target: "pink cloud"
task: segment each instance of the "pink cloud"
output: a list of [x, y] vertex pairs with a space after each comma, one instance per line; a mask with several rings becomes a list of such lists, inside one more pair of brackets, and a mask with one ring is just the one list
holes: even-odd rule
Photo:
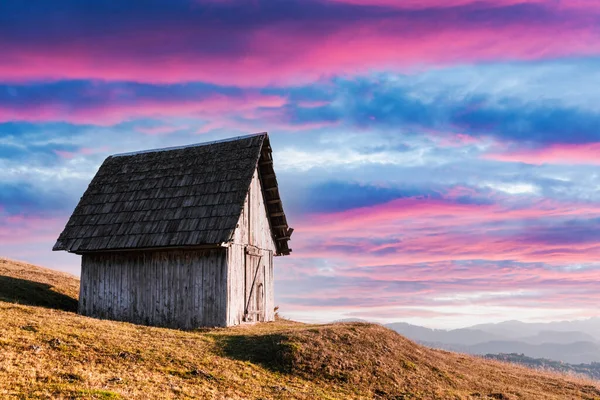
[[243, 119], [229, 118], [225, 115], [211, 115], [210, 120], [194, 131], [198, 134], [203, 134], [220, 129], [226, 129], [230, 131], [236, 130], [242, 132], [249, 131], [263, 131], [272, 130], [294, 132], [308, 130], [313, 130], [333, 127], [340, 124], [336, 121], [330, 122], [291, 122], [283, 115], [281, 109], [268, 108], [257, 110], [249, 110], [243, 113]]
[[[66, 221], [64, 217], [48, 217], [30, 216], [22, 214], [14, 215], [9, 215], [3, 214], [0, 210], [0, 243], [13, 245], [24, 244], [29, 244], [52, 241], [56, 239], [64, 227]], [[52, 250], [50, 245], [47, 250]]]
[[[326, 258], [337, 257], [363, 265], [375, 264], [379, 265], [396, 264], [405, 262], [414, 263], [440, 262], [450, 260], [470, 260], [479, 259], [491, 261], [500, 261], [513, 260], [521, 262], [538, 262], [564, 264], [594, 262], [600, 258], [600, 245], [591, 245], [587, 244], [569, 245], [529, 243], [522, 240], [518, 237], [510, 238], [500, 238], [486, 231], [473, 229], [470, 233], [456, 233], [436, 232], [433, 237], [411, 232], [399, 244], [383, 246], [374, 245], [366, 241], [362, 243], [349, 242], [342, 237], [328, 240], [324, 239], [321, 245], [303, 246], [299, 244], [304, 255], [314, 258]], [[379, 253], [385, 251], [384, 255]]]
[[484, 158], [501, 161], [510, 162], [520, 162], [532, 164], [562, 164], [575, 165], [579, 164], [600, 165], [600, 143], [591, 143], [589, 144], [558, 144], [538, 149], [526, 150], [498, 153], [492, 153], [484, 155]]
[[[489, 20], [480, 20], [468, 10], [436, 9], [430, 15], [407, 12], [354, 20], [318, 19], [307, 26], [307, 20], [275, 19], [272, 23], [252, 25], [246, 30], [212, 24], [168, 21], [144, 30], [121, 31], [118, 35], [93, 37], [93, 46], [83, 45], [74, 35], [62, 37], [60, 41], [21, 44], [0, 39], [3, 55], [0, 64], [0, 80], [23, 81], [35, 79], [96, 79], [137, 81], [159, 83], [201, 81], [227, 85], [251, 86], [308, 82], [329, 76], [370, 72], [374, 70], [410, 70], [428, 64], [443, 65], [483, 61], [512, 60], [531, 60], [570, 56], [598, 55], [600, 46], [597, 16], [585, 9], [563, 10], [545, 2], [548, 6], [537, 13], [530, 9], [531, 18], [527, 19], [516, 10], [512, 16], [492, 10], [485, 15]], [[218, 51], [212, 47], [202, 48], [206, 38], [216, 38], [225, 43]], [[508, 0], [499, 5], [521, 3]]]
[[184, 129], [187, 127], [165, 126], [155, 126], [147, 127], [143, 126], [139, 126], [134, 129], [137, 131], [149, 135], [166, 135], [178, 131], [176, 130]]
[[307, 108], [313, 108], [326, 106], [331, 104], [331, 101], [319, 100], [300, 100], [295, 103], [298, 107]]
[[[400, 278], [405, 282], [422, 282], [431, 281], [438, 282], [440, 287], [451, 281], [454, 286], [459, 280], [470, 281], [479, 280], [499, 283], [505, 281], [515, 283], [517, 281], [530, 286], [532, 282], [551, 281], [556, 283], [561, 282], [565, 285], [576, 284], [587, 281], [600, 281], [600, 269], [594, 268], [567, 269], [549, 264], [517, 264], [513, 263], [504, 265], [496, 262], [468, 261], [440, 261], [423, 264], [401, 264], [357, 267], [353, 266], [341, 269], [341, 273], [346, 277], [363, 278], [368, 278], [385, 281], [393, 281]], [[470, 289], [467, 285], [460, 289], [464, 291], [475, 290], [481, 290], [481, 285]], [[501, 285], [497, 285], [497, 289], [502, 289]]]
[[[533, 204], [528, 206], [489, 204], [475, 204], [459, 203], [450, 199], [413, 198], [396, 199], [385, 204], [368, 207], [364, 207], [331, 214], [315, 214], [298, 228], [307, 231], [319, 230], [323, 232], [344, 230], [348, 231], [364, 229], [365, 224], [372, 226], [382, 226], [399, 221], [427, 224], [435, 222], [438, 226], [447, 224], [459, 219], [463, 223], [473, 223], [512, 219], [535, 219], [544, 217], [563, 216], [600, 215], [600, 205], [584, 203], [562, 203], [547, 199], [538, 200]], [[459, 190], [450, 193], [461, 194]]]
[[551, 6], [560, 9], [596, 9], [600, 7], [596, 0], [565, 0], [561, 1], [547, 0], [330, 0], [328, 1], [341, 3], [368, 6], [377, 6], [401, 9], [420, 9], [443, 8], [448, 8], [464, 6], [475, 6], [480, 7], [484, 5], [487, 7], [504, 7], [514, 5], [530, 4]]
[[537, 263], [502, 263], [491, 260], [485, 261], [451, 261], [420, 263], [401, 263], [381, 265], [361, 265], [361, 260], [348, 257], [345, 263], [338, 262], [335, 270], [325, 275], [313, 270], [303, 275], [290, 275], [287, 268], [281, 268], [279, 285], [287, 288], [281, 292], [286, 306], [299, 310], [305, 307], [307, 311], [311, 306], [320, 310], [350, 310], [355, 307], [379, 313], [381, 318], [389, 311], [388, 318], [401, 317], [403, 307], [454, 307], [462, 305], [488, 307], [522, 307], [526, 304], [530, 307], [547, 308], [564, 307], [567, 301], [569, 307], [594, 308], [598, 299], [597, 286], [600, 282], [600, 269], [592, 263], [578, 268], [568, 268]]
[[478, 144], [483, 142], [488, 139], [475, 137], [470, 135], [461, 133], [439, 132], [434, 132], [430, 130], [424, 131], [429, 134], [432, 138], [436, 139], [438, 144], [443, 147], [461, 147], [465, 146]]
[[76, 151], [54, 150], [54, 153], [62, 158], [67, 159], [71, 159], [79, 155], [89, 155], [101, 153], [106, 153], [109, 149], [108, 147], [104, 146], [99, 148], [81, 148]]
[[[596, 288], [600, 281], [600, 270], [592, 266], [571, 270], [537, 264], [482, 262], [478, 261], [401, 264], [378, 266], [358, 266], [349, 259], [346, 268], [337, 268], [328, 279], [311, 272], [303, 276], [288, 277], [287, 269], [280, 267], [278, 304], [282, 305], [283, 312], [322, 314], [326, 313], [375, 319], [400, 320], [413, 317], [424, 317], [432, 324], [444, 319], [459, 321], [486, 310], [486, 318], [493, 316], [502, 319], [510, 319], [511, 310], [517, 311], [525, 307], [543, 309], [548, 311], [572, 309], [569, 318], [592, 315], [599, 298]], [[540, 319], [544, 319], [540, 313], [536, 313]]]
[[85, 124], [109, 125], [128, 120], [143, 118], [184, 117], [188, 116], [203, 117], [211, 117], [217, 114], [225, 114], [232, 112], [242, 115], [260, 107], [281, 107], [287, 101], [283, 97], [272, 95], [262, 95], [255, 93], [247, 93], [242, 95], [232, 96], [221, 94], [217, 94], [195, 100], [183, 99], [141, 99], [132, 102], [126, 101], [115, 101], [104, 104], [86, 105], [75, 103], [67, 105], [63, 103], [44, 103], [21, 105], [4, 104], [0, 106], [0, 122], [15, 121], [30, 121], [35, 122], [62, 121]]
[[329, 1], [349, 4], [369, 6], [378, 6], [405, 9], [418, 9], [441, 8], [450, 8], [459, 6], [476, 5], [480, 6], [480, 5], [484, 4], [489, 7], [499, 7], [520, 4], [548, 4], [549, 0], [444, 0], [360, 0], [329, 0]]
[[[391, 265], [405, 263], [420, 263], [443, 262], [450, 260], [472, 260], [503, 261], [512, 260], [520, 262], [541, 262], [556, 265], [564, 265], [578, 263], [592, 263], [600, 259], [600, 243], [546, 243], [535, 241], [529, 241], [527, 237], [521, 237], [518, 233], [513, 235], [479, 227], [461, 227], [465, 230], [461, 232], [447, 231], [448, 228], [425, 230], [404, 226], [398, 223], [395, 230], [379, 231], [369, 231], [369, 239], [359, 240], [354, 237], [344, 236], [344, 233], [337, 233], [331, 238], [313, 233], [309, 239], [303, 233], [296, 238], [295, 250], [305, 257], [314, 259], [329, 258], [336, 258], [362, 266], [375, 265]], [[374, 240], [388, 237], [395, 232], [403, 232], [398, 243], [386, 244], [375, 244]], [[318, 243], [315, 243], [315, 237], [319, 237]]]
[[403, 198], [385, 204], [328, 214], [315, 214], [296, 224], [297, 232], [295, 248], [306, 257], [314, 259], [333, 257], [362, 265], [378, 265], [482, 259], [496, 261], [513, 260], [521, 262], [542, 262], [551, 264], [588, 263], [600, 259], [600, 242], [595, 242], [593, 228], [583, 224], [569, 226], [575, 236], [582, 235], [578, 240], [573, 240], [562, 234], [560, 226], [565, 221], [584, 221], [600, 216], [600, 206], [592, 203], [564, 203], [546, 199], [536, 200], [521, 204], [512, 204], [506, 198], [503, 203], [463, 204], [451, 199]]

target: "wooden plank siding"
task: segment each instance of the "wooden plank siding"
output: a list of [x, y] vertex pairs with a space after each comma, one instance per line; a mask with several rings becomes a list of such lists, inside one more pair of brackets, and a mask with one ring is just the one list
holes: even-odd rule
[[241, 244], [232, 244], [228, 249], [228, 280], [227, 285], [228, 297], [227, 324], [230, 326], [242, 324], [244, 315], [245, 288], [243, 284], [245, 277], [245, 245]]
[[252, 305], [260, 297], [256, 288], [251, 288], [257, 266], [247, 262], [247, 250], [251, 247], [259, 259], [260, 276], [254, 284], [263, 284], [263, 304], [261, 315], [247, 317], [247, 321], [274, 321], [274, 290], [273, 267], [273, 255], [276, 250], [276, 246], [272, 236], [272, 232], [267, 214], [264, 197], [257, 171], [255, 170], [231, 244], [228, 249], [228, 308], [227, 317], [228, 325], [236, 325], [244, 322], [246, 309], [249, 300]]
[[234, 233], [232, 243], [234, 244], [251, 245], [263, 250], [276, 251], [276, 246], [272, 236], [272, 232], [270, 227], [261, 186], [257, 171], [255, 171], [247, 194], [243, 204], [243, 208]]
[[82, 258], [80, 313], [88, 316], [133, 322], [141, 324], [188, 329], [204, 326], [224, 326], [228, 325], [227, 316], [227, 253], [225, 248], [209, 250], [111, 253], [84, 254]]

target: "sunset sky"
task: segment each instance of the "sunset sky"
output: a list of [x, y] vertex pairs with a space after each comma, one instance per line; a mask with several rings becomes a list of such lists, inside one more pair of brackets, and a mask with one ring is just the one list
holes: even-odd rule
[[264, 131], [269, 131], [287, 219], [295, 229], [292, 239], [293, 256], [276, 258], [276, 301], [285, 317], [306, 321], [360, 318], [381, 322], [403, 321], [433, 327], [453, 327], [511, 319], [534, 321], [582, 318], [599, 315], [600, 283], [600, 0], [148, 0], [144, 1], [12, 0], [0, 2], [0, 255], [79, 274], [80, 256], [50, 250], [100, 163], [110, 154], [202, 142]]

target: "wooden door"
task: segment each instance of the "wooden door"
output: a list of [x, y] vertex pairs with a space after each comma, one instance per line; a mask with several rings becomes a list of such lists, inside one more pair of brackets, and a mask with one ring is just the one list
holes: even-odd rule
[[264, 291], [265, 269], [265, 264], [261, 254], [253, 251], [247, 252], [245, 259], [245, 302], [244, 321], [249, 322], [253, 322], [264, 321], [265, 317], [265, 295]]

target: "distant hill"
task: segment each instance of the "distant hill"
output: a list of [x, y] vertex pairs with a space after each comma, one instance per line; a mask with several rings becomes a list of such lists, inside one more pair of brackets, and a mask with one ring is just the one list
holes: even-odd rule
[[[600, 344], [592, 334], [585, 332], [567, 330], [572, 327], [567, 321], [554, 324], [529, 324], [517, 321], [510, 321], [500, 324], [477, 325], [469, 328], [451, 330], [431, 329], [404, 323], [396, 323], [385, 325], [412, 340], [430, 347], [478, 355], [504, 353], [517, 353], [536, 358], [543, 358], [570, 363], [585, 363], [600, 362]], [[574, 321], [574, 326], [581, 326], [581, 321]], [[550, 327], [563, 330], [546, 330]], [[589, 325], [593, 327], [593, 322], [588, 321]]]
[[600, 363], [582, 364], [569, 364], [541, 358], [533, 358], [518, 354], [513, 353], [511, 354], [491, 354], [485, 355], [485, 358], [524, 365], [530, 368], [534, 368], [549, 371], [547, 370], [557, 371], [555, 372], [577, 375], [584, 375], [593, 379], [600, 380]]
[[518, 340], [531, 344], [543, 344], [547, 343], [568, 344], [579, 342], [584, 342], [595, 343], [597, 342], [595, 338], [587, 333], [574, 331], [566, 331], [562, 332], [558, 331], [542, 331], [532, 336], [522, 337]]
[[470, 328], [481, 330], [493, 334], [508, 337], [518, 338], [526, 336], [532, 336], [544, 331], [567, 332], [580, 332], [592, 336], [595, 340], [600, 341], [600, 317], [581, 320], [569, 321], [559, 321], [544, 323], [526, 323], [518, 321], [509, 321], [493, 324], [484, 324], [476, 325]]
[[525, 343], [517, 341], [492, 341], [468, 346], [433, 346], [455, 351], [459, 351], [478, 355], [508, 353], [513, 353], [524, 354], [533, 358], [545, 358], [557, 361], [576, 364], [583, 363], [590, 363], [600, 359], [600, 348], [597, 344], [588, 342], [578, 342], [566, 344], [546, 343], [537, 345]]
[[492, 334], [479, 330], [467, 328], [463, 329], [447, 330], [426, 328], [405, 323], [392, 323], [385, 326], [413, 340], [426, 343], [444, 343], [460, 345], [469, 345], [486, 342], [493, 340], [502, 340], [502, 336]]
[[186, 332], [83, 317], [72, 312], [77, 293], [77, 280], [72, 276], [8, 260], [2, 260], [0, 274], [5, 281], [17, 284], [18, 290], [0, 284], [0, 399], [38, 398], [45, 399], [173, 399], [178, 398], [253, 399], [531, 399], [596, 399], [600, 397], [600, 389], [590, 381], [541, 372], [510, 364], [423, 347], [380, 325], [360, 323], [309, 325], [283, 320], [277, 322], [232, 328], [204, 329]]

